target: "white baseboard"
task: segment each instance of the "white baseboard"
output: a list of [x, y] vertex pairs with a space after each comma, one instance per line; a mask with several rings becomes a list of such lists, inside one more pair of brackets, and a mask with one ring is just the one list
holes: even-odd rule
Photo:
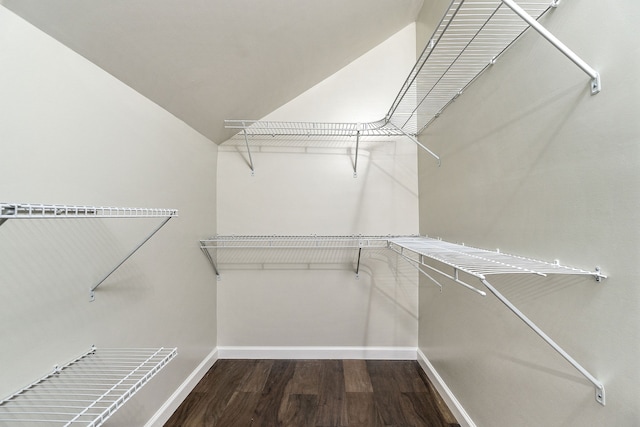
[[191, 391], [219, 358], [219, 353], [217, 348], [214, 349], [194, 370], [151, 418], [145, 425], [145, 427], [160, 427], [164, 425], [179, 406], [186, 398]]
[[417, 352], [417, 359], [420, 365], [451, 411], [462, 427], [476, 427], [476, 425], [449, 388], [445, 383], [423, 352], [418, 347]]
[[228, 347], [218, 347], [219, 359], [357, 359], [380, 360], [417, 360], [416, 347], [308, 347], [304, 346], [296, 347], [265, 347], [232, 346]]

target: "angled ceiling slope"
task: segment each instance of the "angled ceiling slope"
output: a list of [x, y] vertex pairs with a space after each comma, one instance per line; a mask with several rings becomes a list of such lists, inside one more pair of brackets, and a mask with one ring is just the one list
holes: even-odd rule
[[1, 4], [86, 58], [170, 112], [216, 143], [223, 142], [236, 132], [224, 128], [223, 120], [230, 117], [263, 117], [354, 60], [415, 20], [423, 0], [319, 0], [303, 1], [215, 0], [104, 0], [87, 2], [83, 0], [0, 0]]

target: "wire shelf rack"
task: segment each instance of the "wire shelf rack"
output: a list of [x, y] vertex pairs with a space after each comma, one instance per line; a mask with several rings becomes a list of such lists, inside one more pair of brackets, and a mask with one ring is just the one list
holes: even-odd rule
[[263, 236], [258, 235], [252, 236], [244, 235], [240, 236], [226, 235], [220, 235], [208, 239], [200, 240], [202, 249], [348, 249], [371, 248], [386, 248], [389, 240], [393, 236], [375, 236], [371, 235], [351, 236], [324, 236], [320, 235], [304, 236], [285, 235]]
[[[595, 398], [598, 403], [605, 405], [605, 389], [603, 384], [581, 365], [504, 296], [487, 280], [487, 276], [510, 274], [530, 274], [545, 276], [552, 274], [581, 275], [593, 276], [598, 282], [607, 277], [596, 267], [593, 271], [561, 265], [557, 262], [552, 263], [448, 242], [432, 238], [419, 236], [274, 236], [222, 236], [200, 241], [201, 247], [211, 263], [219, 280], [220, 276], [215, 259], [220, 251], [245, 249], [259, 253], [259, 257], [265, 257], [265, 251], [276, 251], [291, 250], [295, 255], [303, 251], [324, 251], [331, 249], [357, 250], [356, 278], [360, 264], [360, 258], [363, 249], [391, 250], [401, 258], [413, 265], [419, 272], [442, 288], [442, 284], [429, 273], [433, 272], [485, 297], [487, 292], [470, 284], [467, 276], [458, 274], [461, 272], [479, 280], [483, 288], [490, 292], [512, 312], [595, 386]], [[288, 260], [294, 263], [295, 256]]]
[[85, 206], [34, 204], [8, 203], [0, 203], [0, 218], [7, 219], [70, 218], [128, 218], [171, 217], [178, 216], [178, 209], [139, 208], [127, 207], [107, 207]]
[[[362, 136], [390, 136], [419, 135], [455, 99], [510, 46], [530, 25], [500, 0], [453, 0], [426, 46], [416, 62], [384, 118], [370, 123], [339, 123], [233, 120], [225, 120], [225, 127], [236, 130], [249, 136], [285, 135], [296, 136], [335, 136], [352, 137], [358, 133]], [[519, 3], [523, 11], [538, 20], [543, 15], [555, 4], [548, 1], [524, 1]]]
[[403, 238], [393, 238], [388, 241], [391, 248], [397, 247], [402, 252], [406, 250], [419, 256], [429, 258], [471, 275], [479, 279], [484, 279], [487, 275], [508, 274], [519, 274], [526, 273], [544, 276], [551, 274], [587, 275], [599, 278], [605, 278], [598, 269], [591, 271], [561, 265], [557, 262], [551, 263], [513, 255], [505, 254], [498, 251], [491, 251], [458, 244], [451, 243], [437, 239], [424, 237], [407, 237]]
[[62, 367], [57, 367], [49, 374], [10, 396], [0, 402], [0, 426], [69, 426], [96, 427], [101, 425], [111, 416], [169, 362], [177, 355], [177, 349], [156, 348], [150, 349], [97, 349], [93, 346], [90, 351]]
[[368, 123], [349, 123], [309, 122], [277, 121], [239, 120], [225, 120], [225, 127], [229, 129], [235, 129], [250, 136], [271, 136], [273, 137], [282, 135], [291, 136], [302, 136], [309, 137], [313, 136], [332, 137], [354, 137], [359, 134], [361, 136], [403, 136], [402, 131], [382, 120]]
[[[496, 60], [529, 26], [525, 21], [506, 6], [499, 0], [488, 1], [454, 0], [449, 7], [406, 80], [386, 116], [390, 122], [409, 133], [420, 134], [455, 99], [483, 72], [493, 64]], [[521, 1], [520, 6], [531, 16], [538, 19], [550, 9], [551, 5], [549, 1]]]

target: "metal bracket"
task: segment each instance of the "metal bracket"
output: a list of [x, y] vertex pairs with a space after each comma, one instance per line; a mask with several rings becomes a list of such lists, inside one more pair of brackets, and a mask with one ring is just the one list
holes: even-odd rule
[[[588, 75], [592, 78], [591, 86], [591, 94], [594, 95], [600, 92], [601, 88], [600, 76], [598, 72], [590, 66], [577, 55], [536, 20], [523, 9], [513, 0], [502, 0], [502, 2], [527, 23], [532, 28], [535, 30], [575, 64]], [[552, 2], [552, 7], [556, 7], [558, 2]]]
[[600, 387], [596, 387], [595, 392], [595, 398], [597, 402], [604, 406], [606, 405], [605, 390], [604, 386]]
[[564, 350], [522, 312], [516, 307], [494, 287], [485, 279], [480, 279], [487, 289], [501, 302], [540, 337], [596, 387], [596, 401], [604, 406], [605, 404], [605, 394], [604, 385], [598, 380]]
[[358, 158], [359, 146], [360, 134], [360, 130], [358, 130], [356, 134], [356, 149], [355, 154], [354, 167], [353, 178], [357, 178], [357, 168]]
[[403, 134], [413, 142], [431, 155], [437, 160], [438, 166], [441, 166], [441, 162], [440, 157], [436, 155], [436, 154], [421, 143], [413, 136], [404, 131], [403, 129], [397, 126], [392, 123], [389, 123], [392, 125]]
[[207, 248], [201, 247], [201, 249], [206, 256], [213, 268], [216, 275], [216, 279], [217, 281], [221, 281], [221, 276], [212, 257]]
[[245, 124], [246, 123], [242, 122], [244, 128], [243, 131], [245, 142], [247, 148], [251, 172], [251, 176], [254, 176], [255, 172], [250, 147], [248, 141], [248, 139], [246, 129]]
[[127, 255], [95, 285], [90, 289], [90, 302], [95, 300], [95, 295], [94, 291], [114, 272], [123, 264], [137, 251], [167, 223], [172, 217], [168, 217], [151, 233], [134, 249]]
[[[356, 279], [359, 279], [359, 273], [360, 263], [362, 248], [361, 246], [358, 250], [358, 256], [357, 260], [356, 269], [355, 274], [356, 272]], [[359, 245], [362, 246], [362, 245], [361, 241]]]

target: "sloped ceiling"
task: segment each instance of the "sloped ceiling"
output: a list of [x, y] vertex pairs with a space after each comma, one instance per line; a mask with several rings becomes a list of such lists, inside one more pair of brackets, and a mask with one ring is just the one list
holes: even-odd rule
[[175, 115], [216, 143], [223, 142], [234, 133], [223, 128], [223, 119], [258, 119], [269, 113], [343, 67], [416, 19], [424, 0], [93, 0], [0, 0], [1, 4], [83, 56]]

